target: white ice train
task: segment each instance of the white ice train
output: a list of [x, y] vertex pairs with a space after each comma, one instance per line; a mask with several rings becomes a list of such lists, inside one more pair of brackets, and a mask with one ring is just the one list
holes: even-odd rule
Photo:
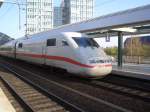
[[0, 54], [5, 56], [23, 60], [37, 64], [49, 65], [67, 70], [70, 73], [81, 76], [81, 77], [90, 78], [96, 78], [105, 76], [111, 73], [112, 69], [112, 65], [110, 60], [103, 50], [94, 39], [89, 37], [86, 35], [82, 33], [72, 32], [54, 32], [56, 33], [46, 32], [36, 34], [32, 35], [27, 38], [26, 37], [19, 39], [17, 39], [0, 46]]

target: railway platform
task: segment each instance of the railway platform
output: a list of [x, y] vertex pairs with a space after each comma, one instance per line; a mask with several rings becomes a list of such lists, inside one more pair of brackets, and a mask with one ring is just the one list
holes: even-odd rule
[[127, 63], [123, 64], [123, 66], [118, 68], [116, 63], [113, 63], [113, 69], [112, 73], [119, 75], [121, 75], [129, 77], [138, 78], [146, 80], [144, 79], [149, 80], [150, 80], [150, 65], [148, 64], [135, 64]]
[[10, 102], [5, 94], [1, 88], [0, 86], [0, 112], [16, 112], [16, 111]]

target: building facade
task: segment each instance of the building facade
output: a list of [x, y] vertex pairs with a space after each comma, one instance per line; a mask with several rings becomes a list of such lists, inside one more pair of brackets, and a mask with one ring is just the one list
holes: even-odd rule
[[62, 8], [60, 7], [54, 7], [54, 19], [53, 24], [54, 28], [62, 25]]
[[26, 35], [30, 35], [36, 33], [48, 30], [52, 28], [53, 28], [53, 0], [27, 0], [26, 15]]
[[68, 24], [77, 22], [85, 20], [87, 20], [93, 17], [94, 5], [94, 0], [62, 0], [61, 7], [63, 8], [62, 11], [62, 23], [64, 24]]

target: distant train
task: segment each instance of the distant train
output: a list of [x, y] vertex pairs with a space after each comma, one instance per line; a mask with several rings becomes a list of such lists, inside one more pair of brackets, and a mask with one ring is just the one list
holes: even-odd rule
[[48, 32], [43, 32], [32, 35], [27, 38], [25, 37], [11, 41], [1, 46], [0, 47], [0, 55], [1, 55], [17, 59], [23, 60], [37, 64], [40, 64], [52, 66], [60, 68], [67, 70], [67, 72], [72, 73], [79, 76], [87, 78], [97, 78], [105, 76], [112, 72], [112, 66], [111, 62], [109, 58], [95, 40], [82, 33], [72, 32], [60, 32], [46, 31]]

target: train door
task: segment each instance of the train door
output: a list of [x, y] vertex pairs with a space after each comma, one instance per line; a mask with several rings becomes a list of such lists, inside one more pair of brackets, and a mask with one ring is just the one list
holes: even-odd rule
[[46, 49], [45, 54], [46, 52], [45, 57], [45, 61], [46, 65], [57, 66], [55, 60], [56, 62], [57, 51], [58, 53], [57, 48], [58, 50], [57, 46], [57, 42], [56, 38], [49, 38], [51, 39], [47, 39], [46, 44]]
[[42, 47], [42, 49], [43, 61], [44, 66], [46, 63], [46, 58], [44, 56], [48, 53], [46, 52], [47, 50], [46, 42], [45, 41]]
[[15, 42], [14, 49], [14, 57], [16, 60], [16, 52], [17, 42]]

